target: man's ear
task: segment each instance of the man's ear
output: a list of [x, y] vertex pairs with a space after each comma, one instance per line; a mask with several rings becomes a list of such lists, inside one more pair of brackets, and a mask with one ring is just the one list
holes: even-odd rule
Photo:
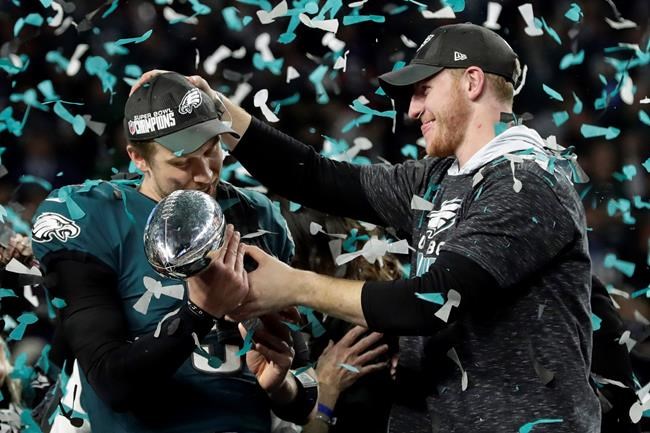
[[131, 160], [139, 170], [146, 174], [150, 171], [149, 165], [147, 161], [141, 151], [135, 146], [131, 144], [127, 144], [126, 150]]
[[466, 80], [465, 87], [468, 93], [468, 98], [472, 101], [476, 101], [486, 90], [487, 83], [485, 73], [479, 68], [475, 66], [469, 66], [465, 71], [464, 76]]

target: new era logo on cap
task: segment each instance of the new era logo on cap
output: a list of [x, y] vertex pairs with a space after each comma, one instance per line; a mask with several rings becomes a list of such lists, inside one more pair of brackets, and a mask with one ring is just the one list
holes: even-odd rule
[[467, 60], [468, 56], [458, 51], [454, 51], [454, 61], [456, 61]]

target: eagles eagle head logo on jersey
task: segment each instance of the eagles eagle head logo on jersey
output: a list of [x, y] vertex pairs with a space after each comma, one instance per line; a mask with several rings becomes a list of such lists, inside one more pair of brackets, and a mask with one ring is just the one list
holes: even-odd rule
[[428, 213], [427, 217], [428, 219], [428, 228], [434, 231], [434, 237], [441, 232], [453, 226], [458, 211], [462, 203], [462, 199], [454, 199], [450, 200], [447, 200], [443, 202], [439, 210], [434, 210]]
[[80, 232], [79, 226], [73, 221], [57, 213], [46, 212], [40, 215], [35, 222], [32, 231], [32, 237], [33, 241], [41, 243], [48, 242], [55, 238], [65, 243], [69, 239], [77, 237]]
[[202, 96], [201, 91], [197, 88], [193, 88], [185, 93], [179, 105], [178, 110], [179, 114], [190, 114], [193, 110], [201, 105], [202, 101]]

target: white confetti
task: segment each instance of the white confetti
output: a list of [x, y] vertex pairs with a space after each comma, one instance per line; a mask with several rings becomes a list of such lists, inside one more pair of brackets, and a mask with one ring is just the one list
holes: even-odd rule
[[267, 12], [261, 9], [256, 12], [258, 18], [262, 24], [269, 24], [275, 21], [275, 19], [286, 15], [288, 11], [288, 6], [286, 0], [284, 0], [281, 2], [269, 12]]
[[404, 45], [409, 48], [417, 48], [417, 43], [413, 41], [404, 35], [403, 34], [399, 36], [401, 40]]
[[154, 296], [158, 300], [162, 294], [176, 299], [183, 300], [184, 286], [180, 284], [166, 286], [162, 286], [161, 282], [145, 275], [142, 280], [146, 290], [143, 294], [133, 306], [135, 310], [142, 314], [147, 314], [150, 303]]
[[534, 19], [533, 7], [531, 3], [525, 3], [527, 4], [519, 5], [518, 9], [524, 20], [526, 24], [525, 32], [528, 36], [535, 37], [543, 35], [543, 29], [536, 26]]
[[631, 333], [629, 330], [625, 330], [621, 336], [618, 340], [619, 344], [621, 345], [625, 344], [627, 348], [628, 352], [630, 352], [637, 342], [633, 339], [631, 337]]
[[206, 58], [203, 63], [203, 69], [207, 74], [212, 75], [216, 72], [218, 64], [223, 60], [231, 56], [232, 52], [231, 49], [223, 45], [215, 50], [215, 52]]
[[268, 89], [260, 89], [254, 96], [254, 103], [253, 101], [254, 106], [260, 108], [263, 114], [267, 121], [272, 122], [277, 122], [280, 120], [267, 105], [266, 103], [268, 99], [269, 94]]
[[241, 236], [241, 239], [250, 239], [258, 237], [267, 234], [277, 234], [277, 233], [262, 229], [259, 229], [255, 232], [246, 234], [246, 235]]
[[461, 372], [461, 387], [462, 391], [466, 390], [468, 386], [468, 376], [466, 372], [463, 368], [458, 356], [454, 348], [451, 348], [447, 353], [447, 355], [459, 368]]
[[502, 10], [502, 4], [495, 2], [489, 2], [488, 5], [487, 16], [486, 20], [483, 24], [483, 26], [492, 30], [499, 30], [501, 27], [498, 21], [500, 14]]
[[605, 20], [609, 26], [616, 30], [620, 30], [624, 29], [635, 28], [637, 27], [637, 24], [633, 21], [622, 18], [619, 20], [615, 21], [610, 19], [611, 18], [606, 17]]
[[343, 56], [339, 57], [336, 61], [333, 67], [334, 70], [338, 70], [342, 69], [344, 73], [345, 71], [346, 73], [347, 65], [347, 55], [349, 54], [349, 50], [346, 50]]
[[342, 41], [336, 38], [335, 34], [331, 32], [327, 32], [329, 33], [324, 34], [321, 40], [322, 45], [328, 47], [332, 51], [337, 52], [343, 50], [345, 47], [345, 42]]
[[240, 105], [244, 99], [252, 90], [252, 86], [248, 82], [244, 82], [239, 84], [233, 95], [229, 97], [233, 104]]
[[56, 2], [52, 2], [51, 5], [52, 9], [56, 11], [56, 14], [52, 17], [48, 18], [48, 25], [51, 27], [58, 27], [62, 24], [63, 20], [64, 13], [62, 5]]
[[453, 10], [449, 5], [440, 9], [435, 12], [432, 12], [426, 9], [421, 11], [422, 16], [426, 19], [452, 19], [456, 17], [456, 16]]
[[79, 71], [81, 67], [81, 63], [79, 59], [83, 56], [84, 53], [88, 50], [89, 46], [88, 44], [78, 44], [72, 56], [66, 69], [66, 75], [71, 76], [76, 75]]
[[411, 202], [411, 209], [415, 210], [428, 211], [433, 210], [434, 206], [432, 202], [428, 201], [421, 197], [416, 195], [413, 195]]
[[169, 6], [165, 6], [163, 10], [163, 17], [169, 22], [181, 22], [193, 25], [197, 25], [199, 21], [196, 16], [188, 16], [181, 14], [177, 12]]
[[447, 300], [443, 306], [435, 313], [435, 316], [439, 318], [446, 323], [448, 320], [451, 313], [452, 307], [458, 307], [461, 301], [461, 294], [455, 290], [451, 289], [447, 294]]
[[650, 99], [649, 97], [646, 97], [638, 102], [640, 102], [640, 104], [648, 104], [650, 103]]
[[275, 58], [270, 50], [269, 46], [271, 39], [269, 33], [262, 33], [256, 38], [255, 43], [255, 49], [260, 52], [262, 59], [266, 62], [271, 62], [275, 60]]
[[308, 27], [322, 30], [335, 33], [337, 32], [339, 25], [338, 19], [320, 20], [313, 20], [303, 13], [299, 13], [299, 18], [302, 23]]
[[621, 84], [620, 91], [621, 100], [628, 105], [632, 105], [634, 102], [634, 84], [629, 74], [625, 73]]
[[287, 74], [286, 83], [288, 83], [292, 80], [299, 77], [300, 75], [298, 71], [292, 66], [289, 66], [287, 69]]

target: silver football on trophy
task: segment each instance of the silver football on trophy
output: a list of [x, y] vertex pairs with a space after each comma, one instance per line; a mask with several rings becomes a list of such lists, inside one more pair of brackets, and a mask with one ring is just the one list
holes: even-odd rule
[[144, 247], [147, 258], [152, 267], [163, 276], [172, 278], [183, 279], [196, 274], [208, 266], [210, 260], [206, 258], [207, 253], [220, 247], [223, 243], [226, 224], [224, 215], [218, 203], [209, 195], [200, 191], [188, 190], [178, 190], [161, 200], [152, 211], [148, 219], [144, 234]]

